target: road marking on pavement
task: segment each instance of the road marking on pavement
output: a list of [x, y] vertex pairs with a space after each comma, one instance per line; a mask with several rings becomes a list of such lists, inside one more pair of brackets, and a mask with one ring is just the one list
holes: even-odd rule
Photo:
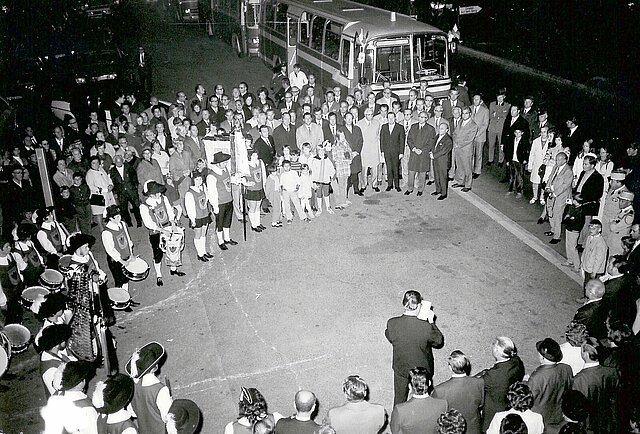
[[179, 390], [190, 389], [197, 386], [212, 383], [216, 383], [212, 386], [189, 393], [201, 392], [209, 389], [213, 387], [217, 387], [217, 383], [266, 375], [283, 370], [290, 370], [294, 367], [300, 365], [325, 359], [332, 357], [332, 354], [324, 354], [319, 356], [286, 363], [271, 367], [267, 369], [251, 372], [241, 373], [224, 376], [211, 377], [184, 385], [178, 385], [171, 388], [174, 390]]
[[496, 208], [472, 192], [462, 193], [456, 189], [450, 188], [450, 192], [452, 189], [457, 195], [473, 205], [508, 231], [518, 239], [536, 252], [566, 275], [577, 283], [582, 286], [583, 280], [579, 275], [560, 265], [567, 259], [546, 245], [536, 237]]

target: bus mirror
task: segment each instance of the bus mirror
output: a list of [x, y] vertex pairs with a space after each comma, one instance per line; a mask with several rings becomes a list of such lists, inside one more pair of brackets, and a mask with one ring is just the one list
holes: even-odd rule
[[358, 59], [357, 60], [359, 64], [364, 64], [365, 62], [365, 55], [364, 51], [360, 51], [358, 55]]

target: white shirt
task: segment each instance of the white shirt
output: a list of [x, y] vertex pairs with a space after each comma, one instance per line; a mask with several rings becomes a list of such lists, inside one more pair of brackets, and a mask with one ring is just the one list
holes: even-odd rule
[[185, 195], [185, 210], [188, 217], [192, 222], [195, 222], [196, 216], [196, 204], [194, 192], [200, 192], [204, 191], [206, 197], [208, 197], [207, 190], [204, 184], [199, 188], [195, 187], [196, 186], [191, 186]]
[[581, 347], [576, 347], [572, 346], [569, 342], [562, 343], [560, 346], [563, 357], [560, 363], [562, 363], [570, 366], [572, 370], [574, 376], [583, 369], [585, 365], [584, 361], [581, 356]]
[[[105, 251], [114, 261], [119, 262], [123, 262], [121, 255], [115, 247], [115, 241], [113, 237], [113, 233], [108, 230], [104, 230], [101, 235], [102, 240]], [[114, 220], [110, 220], [104, 227], [117, 231], [123, 228], [129, 244], [131, 251], [133, 247], [133, 243], [130, 237], [126, 224], [122, 222], [118, 225]]]
[[[41, 245], [43, 249], [47, 252], [51, 254], [58, 254], [58, 253], [53, 245], [49, 240], [46, 234], [43, 230], [39, 230], [37, 234], [37, 238]], [[67, 236], [66, 231], [62, 229], [58, 222], [43, 222], [40, 228], [49, 230], [56, 226], [60, 234], [61, 241], [63, 246], [66, 245], [67, 240]]]
[[300, 185], [300, 181], [299, 176], [297, 172], [293, 170], [283, 172], [280, 176], [280, 183], [282, 187], [285, 191], [294, 192]]
[[74, 402], [88, 397], [80, 391], [69, 391], [61, 395], [55, 395], [50, 397], [45, 407], [41, 410], [41, 414], [45, 422], [45, 427], [44, 434], [58, 434], [66, 431], [71, 433], [88, 434], [97, 434], [97, 422], [98, 414], [94, 407], [88, 407], [80, 408]]
[[301, 70], [296, 73], [297, 72], [293, 71], [289, 74], [289, 78], [291, 87], [296, 87], [301, 90], [302, 90], [303, 86], [307, 84], [308, 80], [306, 74]]
[[514, 137], [514, 148], [513, 152], [512, 161], [516, 162], [520, 162], [519, 161], [517, 157], [517, 150], [521, 139], [516, 137], [515, 139]]
[[164, 205], [167, 211], [168, 218], [170, 222], [173, 222], [175, 218], [174, 208], [169, 202], [166, 196], [161, 195], [159, 200], [149, 197], [145, 200], [144, 204], [148, 206], [140, 206], [140, 213], [145, 227], [150, 230], [159, 232], [162, 228], [157, 224], [155, 219], [151, 215], [150, 207], [154, 207], [159, 205], [160, 201], [164, 201]]

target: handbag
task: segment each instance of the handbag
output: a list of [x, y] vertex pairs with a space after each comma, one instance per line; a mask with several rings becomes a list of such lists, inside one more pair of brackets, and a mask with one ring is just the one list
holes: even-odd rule
[[105, 198], [103, 195], [99, 194], [91, 194], [89, 201], [90, 205], [97, 206], [105, 206]]
[[539, 179], [544, 179], [544, 176], [546, 172], [546, 167], [544, 164], [540, 166], [538, 170], [538, 176], [541, 178]]

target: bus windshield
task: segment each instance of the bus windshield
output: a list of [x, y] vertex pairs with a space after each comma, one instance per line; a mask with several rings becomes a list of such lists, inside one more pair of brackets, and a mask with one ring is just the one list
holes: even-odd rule
[[378, 41], [375, 48], [376, 66], [376, 73], [372, 82], [379, 83], [386, 81], [395, 82], [406, 82], [411, 80], [411, 67], [410, 38], [397, 38], [399, 39], [385, 40]]
[[414, 43], [414, 79], [419, 80], [424, 77], [433, 77], [438, 76], [443, 77], [448, 76], [447, 71], [447, 45], [446, 36], [442, 35], [426, 34], [421, 35], [414, 35], [413, 41]]

